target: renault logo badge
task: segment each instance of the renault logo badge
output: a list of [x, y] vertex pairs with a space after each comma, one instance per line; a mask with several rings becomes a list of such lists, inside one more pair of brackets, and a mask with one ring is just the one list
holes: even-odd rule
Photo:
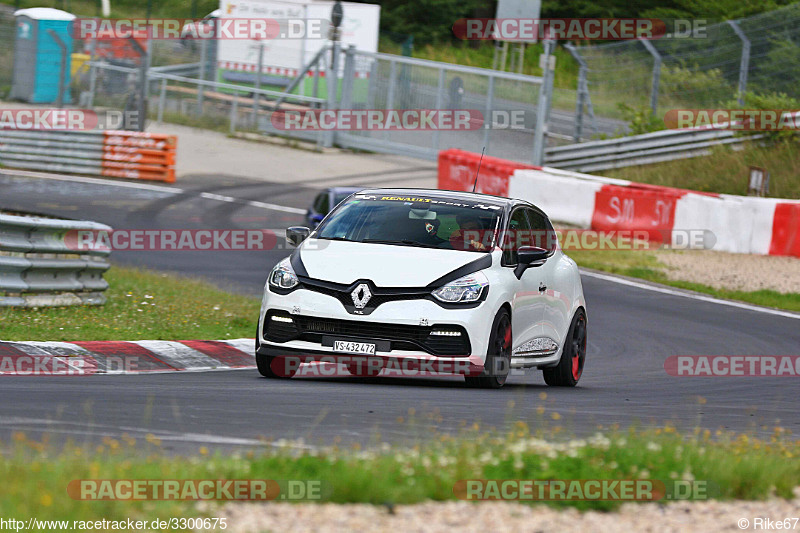
[[352, 291], [351, 296], [355, 306], [358, 309], [363, 309], [367, 304], [371, 298], [372, 295], [367, 284], [361, 283]]

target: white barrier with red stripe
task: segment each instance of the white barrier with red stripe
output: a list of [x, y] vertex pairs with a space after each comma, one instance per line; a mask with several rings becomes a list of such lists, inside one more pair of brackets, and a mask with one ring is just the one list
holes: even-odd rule
[[[509, 161], [496, 160], [494, 164], [508, 171], [492, 175], [492, 193], [525, 199], [539, 206], [554, 220], [600, 231], [625, 230], [648, 230], [651, 239], [671, 244], [670, 238], [680, 231], [705, 231], [713, 234], [713, 250], [737, 253], [780, 255], [800, 257], [800, 200], [760, 198], [708, 193], [644, 184], [545, 167], [532, 167]], [[456, 150], [448, 150], [439, 154], [439, 187], [463, 190], [466, 180], [446, 179], [454, 173], [450, 166], [457, 164], [464, 168], [471, 168], [471, 159], [479, 160], [480, 155]]]
[[606, 184], [624, 185], [628, 183], [623, 180], [618, 180], [574, 173], [544, 167], [540, 170], [518, 170], [509, 178], [508, 191], [509, 197], [528, 199], [537, 198], [536, 204], [544, 210], [552, 219], [588, 228], [592, 222], [597, 192]]
[[738, 253], [768, 254], [772, 238], [773, 214], [777, 201], [770, 199], [752, 198], [723, 195], [716, 197], [688, 193], [677, 202], [674, 229], [679, 230], [705, 229], [713, 233], [716, 238], [715, 250]]

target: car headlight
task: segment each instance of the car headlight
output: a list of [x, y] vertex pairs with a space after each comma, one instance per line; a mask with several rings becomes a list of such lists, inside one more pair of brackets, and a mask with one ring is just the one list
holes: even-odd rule
[[290, 289], [298, 285], [299, 281], [291, 265], [289, 258], [285, 258], [276, 265], [271, 272], [268, 279], [270, 286], [280, 289]]
[[489, 282], [485, 275], [479, 271], [462, 277], [443, 286], [437, 289], [432, 292], [433, 296], [442, 302], [449, 303], [466, 303], [478, 301], [481, 297], [485, 289], [489, 286]]

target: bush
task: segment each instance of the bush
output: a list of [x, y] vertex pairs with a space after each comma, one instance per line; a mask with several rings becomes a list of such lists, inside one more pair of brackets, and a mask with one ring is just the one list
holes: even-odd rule
[[634, 108], [624, 103], [619, 103], [618, 107], [625, 121], [627, 121], [630, 131], [629, 135], [635, 135], [653, 132], [665, 129], [665, 125], [663, 120], [658, 115], [654, 115], [649, 107]]
[[670, 95], [683, 106], [706, 106], [713, 105], [720, 100], [721, 95], [730, 95], [734, 90], [725, 78], [721, 70], [716, 68], [704, 70], [695, 64], [692, 68], [683, 65], [669, 66], [662, 68], [660, 90], [661, 94]]
[[[748, 109], [769, 110], [800, 110], [800, 99], [795, 98], [781, 92], [775, 92], [767, 94], [749, 93], [745, 96], [745, 105], [741, 106], [736, 99], [724, 103], [722, 107], [730, 109], [738, 109], [744, 107]], [[800, 140], [800, 135], [797, 130], [785, 130], [781, 131], [771, 131], [765, 132], [767, 136], [767, 140], [773, 142], [787, 142]]]

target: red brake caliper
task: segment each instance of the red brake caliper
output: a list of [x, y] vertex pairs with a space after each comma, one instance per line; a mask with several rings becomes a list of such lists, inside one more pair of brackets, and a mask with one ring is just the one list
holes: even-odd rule
[[574, 380], [578, 380], [580, 376], [580, 355], [579, 350], [582, 346], [578, 345], [574, 352], [572, 359], [572, 373]]
[[580, 362], [579, 357], [576, 353], [576, 355], [573, 355], [572, 362], [572, 372], [573, 378], [577, 380], [580, 376], [579, 372], [580, 370]]

